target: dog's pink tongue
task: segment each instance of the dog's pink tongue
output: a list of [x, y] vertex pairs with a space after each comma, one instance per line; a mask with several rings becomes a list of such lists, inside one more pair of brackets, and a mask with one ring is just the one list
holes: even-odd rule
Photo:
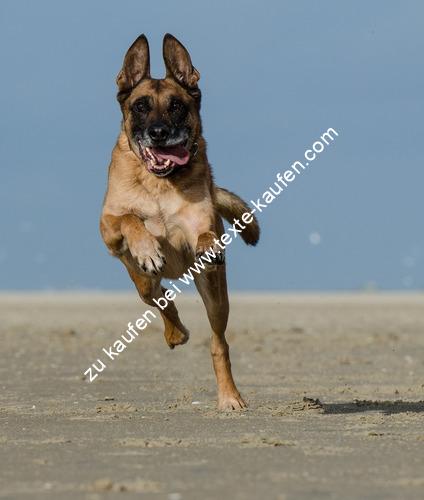
[[168, 160], [168, 159], [179, 165], [184, 165], [189, 161], [190, 155], [188, 150], [181, 145], [176, 145], [178, 146], [174, 146], [163, 148], [158, 147], [152, 148], [154, 155], [164, 161]]

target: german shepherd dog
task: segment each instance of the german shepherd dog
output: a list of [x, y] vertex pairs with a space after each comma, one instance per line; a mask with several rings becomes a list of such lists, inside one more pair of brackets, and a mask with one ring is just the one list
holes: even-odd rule
[[[157, 306], [153, 299], [159, 300], [167, 290], [161, 286], [161, 278], [178, 279], [206, 251], [213, 249], [217, 254], [207, 269], [195, 277], [195, 284], [206, 308], [212, 331], [211, 342], [211, 353], [218, 386], [218, 408], [224, 410], [245, 408], [246, 404], [234, 383], [225, 333], [229, 311], [224, 256], [215, 241], [225, 232], [221, 216], [232, 223], [249, 209], [244, 201], [234, 194], [215, 185], [206, 152], [206, 142], [202, 135], [200, 112], [201, 93], [198, 86], [200, 74], [192, 64], [188, 51], [174, 36], [166, 34], [163, 41], [163, 56], [166, 68], [166, 77], [162, 79], [150, 78], [148, 41], [144, 35], [139, 36], [126, 53], [122, 69], [117, 76], [118, 96], [123, 116], [121, 131], [112, 153], [107, 189], [100, 224], [101, 233], [109, 252], [123, 262], [143, 301], [152, 306]], [[186, 343], [190, 334], [181, 322], [174, 302], [170, 301], [167, 307], [160, 312], [164, 322], [164, 335], [169, 348]], [[255, 245], [259, 238], [259, 227], [254, 217], [240, 235], [247, 244]]]

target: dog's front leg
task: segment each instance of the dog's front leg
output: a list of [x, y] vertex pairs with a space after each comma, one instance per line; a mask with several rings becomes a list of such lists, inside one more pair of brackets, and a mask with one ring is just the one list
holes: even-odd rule
[[[111, 253], [121, 259], [137, 289], [142, 300], [149, 305], [158, 307], [156, 300], [161, 298], [166, 290], [159, 285], [161, 277], [159, 273], [165, 261], [157, 241], [149, 232], [141, 219], [133, 215], [116, 216], [107, 214], [102, 216], [101, 223], [101, 232], [104, 240]], [[174, 303], [170, 301], [165, 310], [160, 310], [165, 326], [164, 334], [167, 343], [172, 350], [177, 345], [184, 344], [189, 339], [189, 333], [179, 319], [178, 312]]]
[[212, 216], [206, 216], [204, 214], [197, 214], [187, 218], [187, 239], [190, 247], [193, 253], [193, 257], [198, 260], [205, 254], [203, 261], [206, 264], [207, 268], [214, 268], [216, 264], [223, 264], [225, 260], [224, 247], [219, 241], [219, 236], [216, 227], [216, 222]]
[[203, 254], [204, 256], [203, 261], [207, 264], [214, 265], [218, 264], [219, 265], [225, 263], [225, 247], [220, 244], [218, 237], [214, 231], [207, 231], [202, 233], [198, 236], [197, 241], [195, 252], [196, 259], [200, 259]]
[[103, 214], [100, 226], [102, 235], [106, 245], [112, 254], [119, 257], [128, 251], [133, 259], [136, 266], [145, 273], [155, 275], [161, 272], [166, 262], [157, 239], [147, 230], [142, 220], [134, 214], [127, 214], [118, 216], [107, 214]]

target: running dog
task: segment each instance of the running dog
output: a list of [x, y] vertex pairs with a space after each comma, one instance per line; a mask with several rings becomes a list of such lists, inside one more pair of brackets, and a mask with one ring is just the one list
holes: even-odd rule
[[[215, 185], [207, 156], [200, 115], [201, 94], [198, 83], [200, 76], [184, 46], [172, 35], [166, 34], [163, 41], [163, 55], [167, 76], [162, 79], [151, 78], [148, 41], [144, 35], [139, 36], [126, 53], [122, 68], [117, 77], [118, 95], [123, 117], [121, 131], [112, 153], [107, 189], [100, 224], [102, 237], [111, 254], [119, 258], [125, 266], [142, 300], [153, 307], [166, 291], [161, 285], [161, 278], [178, 279], [205, 251], [213, 250], [215, 256], [205, 271], [195, 277], [195, 285], [205, 305], [212, 331], [211, 342], [211, 353], [218, 386], [218, 408], [223, 410], [240, 409], [247, 407], [233, 380], [228, 347], [225, 336], [229, 310], [224, 253], [216, 243], [224, 232], [222, 217], [232, 223], [249, 210], [245, 202], [234, 194]], [[160, 312], [164, 322], [164, 335], [169, 348], [186, 343], [190, 334], [181, 322], [174, 302], [170, 301], [167, 307]], [[259, 238], [259, 225], [253, 216], [241, 234], [246, 244], [255, 245]]]

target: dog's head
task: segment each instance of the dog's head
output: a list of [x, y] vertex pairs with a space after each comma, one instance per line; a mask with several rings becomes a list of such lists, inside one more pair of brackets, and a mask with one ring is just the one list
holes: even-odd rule
[[143, 35], [139, 36], [129, 49], [124, 59], [123, 67], [117, 77], [118, 97], [122, 110], [124, 128], [132, 151], [143, 160], [150, 172], [161, 177], [169, 175], [176, 169], [188, 164], [191, 158], [197, 152], [197, 140], [201, 134], [200, 105], [201, 94], [197, 84], [201, 74], [193, 67], [188, 50], [171, 34], [166, 34], [163, 41], [163, 55], [166, 68], [166, 76], [163, 80], [150, 78], [149, 48], [147, 38]]

